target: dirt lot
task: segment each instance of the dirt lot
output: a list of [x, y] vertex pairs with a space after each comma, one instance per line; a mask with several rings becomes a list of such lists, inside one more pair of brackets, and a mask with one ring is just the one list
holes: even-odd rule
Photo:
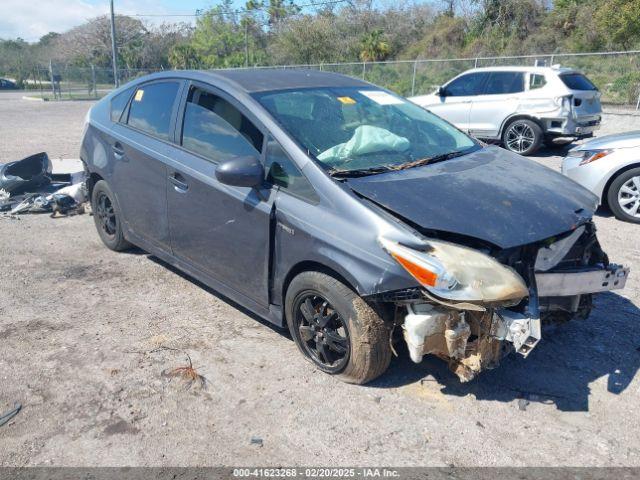
[[[349, 386], [318, 372], [304, 361], [287, 335], [260, 322], [225, 299], [139, 250], [117, 255], [101, 245], [89, 215], [58, 219], [35, 215], [16, 220], [0, 219], [0, 413], [19, 401], [25, 408], [7, 425], [0, 427], [0, 466], [51, 465], [181, 465], [391, 465], [521, 466], [526, 465], [640, 465], [639, 406], [640, 402], [640, 260], [639, 227], [622, 223], [602, 211], [596, 218], [602, 244], [614, 261], [630, 265], [633, 271], [625, 292], [599, 296], [591, 319], [545, 328], [542, 341], [526, 361], [517, 355], [505, 359], [501, 367], [463, 385], [435, 358], [414, 366], [402, 351], [385, 376], [367, 387]], [[77, 157], [83, 118], [91, 103], [40, 103], [21, 100], [18, 94], [0, 94], [0, 163], [43, 150], [57, 156]], [[208, 383], [205, 390], [198, 383], [187, 389], [179, 381], [163, 378], [162, 371], [185, 365], [185, 351]], [[630, 118], [607, 117], [604, 132], [628, 127]], [[537, 160], [557, 169], [560, 151], [547, 151]]]

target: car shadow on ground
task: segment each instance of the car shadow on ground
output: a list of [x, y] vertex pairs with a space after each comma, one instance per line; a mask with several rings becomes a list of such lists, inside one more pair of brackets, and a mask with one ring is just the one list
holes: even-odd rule
[[542, 146], [534, 155], [535, 157], [540, 158], [561, 157], [565, 157], [571, 148], [577, 146], [576, 142], [566, 144], [549, 146]]
[[421, 381], [437, 382], [442, 394], [462, 397], [471, 394], [478, 400], [508, 402], [518, 399], [555, 405], [560, 411], [588, 411], [592, 383], [607, 376], [606, 391], [615, 396], [623, 392], [632, 381], [640, 367], [640, 333], [637, 328], [640, 317], [640, 310], [627, 299], [614, 293], [603, 293], [596, 300], [596, 307], [588, 320], [576, 320], [562, 324], [544, 326], [542, 340], [527, 358], [512, 354], [502, 360], [502, 364], [494, 370], [485, 371], [469, 383], [460, 383], [456, 376], [449, 371], [446, 363], [432, 356], [427, 356], [420, 365], [410, 362], [404, 345], [400, 345], [399, 357], [394, 360], [388, 372], [369, 385], [382, 388], [394, 388]]
[[[184, 272], [169, 264], [159, 258], [147, 253], [148, 258], [148, 259], [165, 268], [171, 271], [177, 275], [211, 294], [220, 300], [228, 304], [247, 316], [287, 338], [291, 339], [287, 328], [283, 328], [271, 323], [229, 298], [196, 279], [190, 276]], [[141, 250], [141, 253], [146, 253]]]

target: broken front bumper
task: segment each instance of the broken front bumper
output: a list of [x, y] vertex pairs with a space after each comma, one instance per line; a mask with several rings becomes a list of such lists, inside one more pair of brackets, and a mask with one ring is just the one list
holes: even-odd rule
[[598, 269], [583, 271], [536, 273], [536, 278], [538, 297], [559, 296], [571, 296], [592, 293], [596, 293], [624, 288], [629, 272], [629, 268], [611, 264], [607, 269]]
[[[481, 370], [496, 366], [504, 352], [503, 342], [511, 342], [515, 351], [526, 357], [541, 339], [541, 321], [536, 297], [525, 311], [530, 313], [520, 313], [508, 308], [488, 309], [484, 312], [455, 309], [427, 303], [407, 304], [407, 314], [403, 323], [404, 336], [412, 360], [418, 364], [426, 354], [433, 354], [448, 360], [450, 367], [462, 381], [469, 381]], [[630, 269], [611, 264], [608, 268], [560, 272], [536, 273], [537, 297], [577, 297], [583, 295], [624, 288]]]

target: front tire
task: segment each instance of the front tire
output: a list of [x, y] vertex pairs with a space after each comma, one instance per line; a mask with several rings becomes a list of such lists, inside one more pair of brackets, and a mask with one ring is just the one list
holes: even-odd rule
[[105, 180], [99, 180], [92, 189], [91, 204], [95, 224], [99, 235], [104, 244], [110, 249], [114, 251], [122, 251], [133, 247], [124, 237], [121, 221], [121, 215], [115, 200], [115, 196]]
[[380, 316], [360, 297], [348, 287], [338, 280], [321, 272], [310, 271], [301, 273], [293, 279], [287, 291], [285, 303], [285, 312], [288, 326], [292, 336], [302, 354], [320, 370], [335, 376], [348, 383], [363, 384], [375, 379], [387, 370], [391, 360], [391, 350], [389, 342], [389, 330]]
[[541, 127], [534, 121], [526, 119], [516, 119], [508, 124], [505, 128], [502, 137], [503, 144], [506, 149], [518, 154], [526, 156], [534, 154], [539, 149], [543, 139], [543, 133]]
[[617, 176], [611, 184], [608, 190], [607, 197], [608, 204], [615, 217], [623, 221], [634, 223], [640, 223], [640, 168], [633, 168]]

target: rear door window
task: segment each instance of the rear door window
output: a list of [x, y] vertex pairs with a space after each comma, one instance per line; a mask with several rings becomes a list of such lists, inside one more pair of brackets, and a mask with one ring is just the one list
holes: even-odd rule
[[238, 156], [258, 156], [261, 151], [264, 138], [262, 133], [253, 123], [228, 101], [216, 95], [196, 87], [192, 87], [189, 92], [184, 114], [181, 143], [184, 148], [217, 162]]
[[446, 86], [446, 92], [447, 96], [467, 96], [478, 95], [482, 93], [484, 84], [488, 75], [483, 72], [476, 72], [461, 76], [454, 80]]
[[484, 93], [487, 95], [508, 94], [523, 92], [524, 90], [524, 74], [521, 72], [504, 72], [492, 72], [489, 77]]
[[170, 129], [173, 109], [180, 84], [177, 82], [160, 82], [149, 84], [138, 87], [133, 97], [129, 111], [127, 124], [132, 127], [161, 139], [166, 140], [170, 140]]
[[578, 73], [569, 73], [565, 74], [561, 74], [560, 77], [563, 82], [569, 89], [574, 90], [581, 90], [586, 91], [593, 90], [597, 90], [597, 88], [587, 77], [582, 74]]

